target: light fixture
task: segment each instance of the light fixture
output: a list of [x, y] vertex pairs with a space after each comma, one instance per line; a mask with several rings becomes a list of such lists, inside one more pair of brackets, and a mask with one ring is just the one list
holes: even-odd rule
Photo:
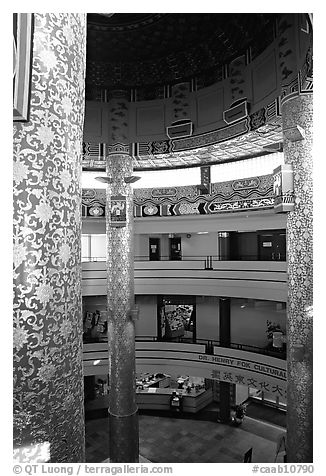
[[299, 342], [292, 344], [292, 360], [298, 362], [303, 362], [307, 357], [307, 351], [306, 347], [303, 343]]
[[272, 344], [274, 348], [278, 348], [279, 349], [283, 347], [283, 333], [279, 331], [276, 331], [272, 333], [272, 340], [273, 338]]
[[125, 184], [126, 183], [133, 183], [141, 179], [141, 177], [137, 176], [128, 176], [124, 177]]
[[208, 232], [206, 231], [200, 231], [202, 232], [197, 232], [197, 234], [208, 234]]
[[95, 177], [95, 180], [97, 180], [103, 183], [112, 183], [113, 181], [114, 180], [110, 177]]

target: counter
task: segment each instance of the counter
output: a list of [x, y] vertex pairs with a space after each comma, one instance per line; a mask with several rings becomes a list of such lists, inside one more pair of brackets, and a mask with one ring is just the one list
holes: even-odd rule
[[[157, 410], [170, 411], [170, 398], [172, 394], [177, 389], [171, 388], [156, 388], [151, 387], [136, 391], [136, 400], [139, 410]], [[189, 394], [186, 390], [177, 390], [178, 394], [183, 396], [182, 401], [183, 412], [192, 413], [197, 413], [213, 401], [213, 394], [211, 389], [207, 390], [201, 388], [197, 393], [193, 388]], [[85, 403], [85, 410], [88, 411], [108, 408], [108, 395], [104, 395]]]
[[[170, 398], [172, 394], [177, 389], [170, 388], [148, 388], [143, 390], [137, 390], [137, 394], [136, 399], [139, 410], [170, 410]], [[178, 388], [177, 392], [179, 396], [182, 395], [182, 404], [183, 412], [196, 413], [212, 402], [213, 396], [211, 388], [208, 390], [202, 389], [197, 392], [192, 389], [190, 393], [185, 390], [179, 390]]]

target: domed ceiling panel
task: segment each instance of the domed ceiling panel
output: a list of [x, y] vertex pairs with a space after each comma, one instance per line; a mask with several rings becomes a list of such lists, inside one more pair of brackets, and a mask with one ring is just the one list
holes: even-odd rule
[[[194, 79], [198, 90], [222, 79], [227, 64], [229, 69], [232, 61], [241, 56], [244, 62], [242, 66], [256, 57], [275, 39], [275, 27], [278, 14], [252, 13], [234, 13], [230, 14], [212, 13], [116, 13], [112, 14], [88, 14], [87, 43], [86, 91], [95, 91], [95, 100], [100, 99], [100, 92], [123, 88], [133, 90], [134, 100], [162, 99], [173, 93], [173, 85]], [[268, 117], [266, 108], [261, 116], [265, 118], [262, 122], [258, 112], [255, 117], [248, 117], [232, 126], [181, 140], [167, 140], [145, 143], [135, 143], [130, 145], [135, 170], [151, 170], [188, 167], [244, 159], [269, 153], [282, 149], [282, 137], [281, 120], [278, 113], [273, 113], [273, 117]], [[105, 143], [84, 143], [83, 166], [84, 170], [105, 170]], [[277, 109], [273, 103], [272, 110]]]
[[[282, 131], [281, 118], [277, 117], [271, 121], [260, 127], [254, 131], [250, 131], [235, 138], [218, 143], [203, 145], [199, 147], [188, 150], [175, 151], [166, 149], [166, 147], [173, 149], [175, 143], [172, 141], [161, 141], [165, 143], [157, 144], [157, 148], [153, 150], [153, 144], [149, 143], [143, 144], [131, 144], [135, 148], [132, 152], [135, 170], [162, 170], [172, 168], [181, 168], [208, 165], [245, 159], [252, 157], [260, 156], [282, 150]], [[83, 170], [105, 170], [105, 144], [88, 143], [84, 143], [83, 161]], [[160, 144], [163, 153], [159, 153], [159, 148]]]
[[250, 47], [256, 55], [266, 47], [273, 37], [276, 14], [248, 14], [180, 13], [146, 14], [136, 13], [116, 14], [109, 17], [98, 14], [88, 14], [87, 45], [87, 73], [86, 82], [88, 87], [114, 88], [119, 87], [143, 87], [147, 85], [169, 84], [213, 69], [230, 61]]

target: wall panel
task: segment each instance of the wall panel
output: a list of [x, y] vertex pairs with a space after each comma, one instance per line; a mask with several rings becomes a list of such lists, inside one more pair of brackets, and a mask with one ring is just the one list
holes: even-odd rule
[[253, 93], [253, 101], [256, 107], [260, 101], [262, 101], [267, 98], [270, 94], [275, 93], [274, 96], [278, 95], [276, 90], [278, 83], [277, 76], [277, 72], [276, 53], [274, 49], [266, 55], [262, 55], [257, 62], [253, 67], [252, 71]]
[[211, 125], [215, 128], [216, 123], [222, 120], [222, 116], [224, 105], [223, 88], [216, 89], [215, 87], [213, 89], [201, 94], [199, 92], [196, 99], [197, 105], [197, 123], [198, 127], [206, 126]]
[[137, 107], [136, 112], [136, 133], [138, 137], [161, 134], [165, 133], [164, 105], [164, 104], [164, 103], [157, 105], [143, 105], [143, 107]]

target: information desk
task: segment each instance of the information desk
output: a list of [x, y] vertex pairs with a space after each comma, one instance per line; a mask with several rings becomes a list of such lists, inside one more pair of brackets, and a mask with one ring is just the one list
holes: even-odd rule
[[[177, 389], [169, 388], [155, 388], [151, 387], [136, 391], [136, 400], [139, 410], [157, 410], [170, 411], [170, 400], [172, 393]], [[182, 395], [182, 406], [183, 412], [196, 413], [212, 402], [213, 398], [212, 389], [207, 390], [201, 389], [197, 392], [193, 388], [189, 394], [186, 390], [177, 390], [179, 396]], [[108, 408], [108, 395], [104, 395], [92, 400], [85, 402], [85, 410], [88, 411]]]
[[152, 376], [154, 377], [152, 378], [147, 377], [151, 374], [141, 374], [140, 378], [136, 380], [136, 385], [141, 385], [145, 388], [150, 387], [157, 387], [162, 388], [169, 387], [171, 382], [171, 378], [169, 375], [159, 374], [163, 376], [158, 377], [157, 374]]

